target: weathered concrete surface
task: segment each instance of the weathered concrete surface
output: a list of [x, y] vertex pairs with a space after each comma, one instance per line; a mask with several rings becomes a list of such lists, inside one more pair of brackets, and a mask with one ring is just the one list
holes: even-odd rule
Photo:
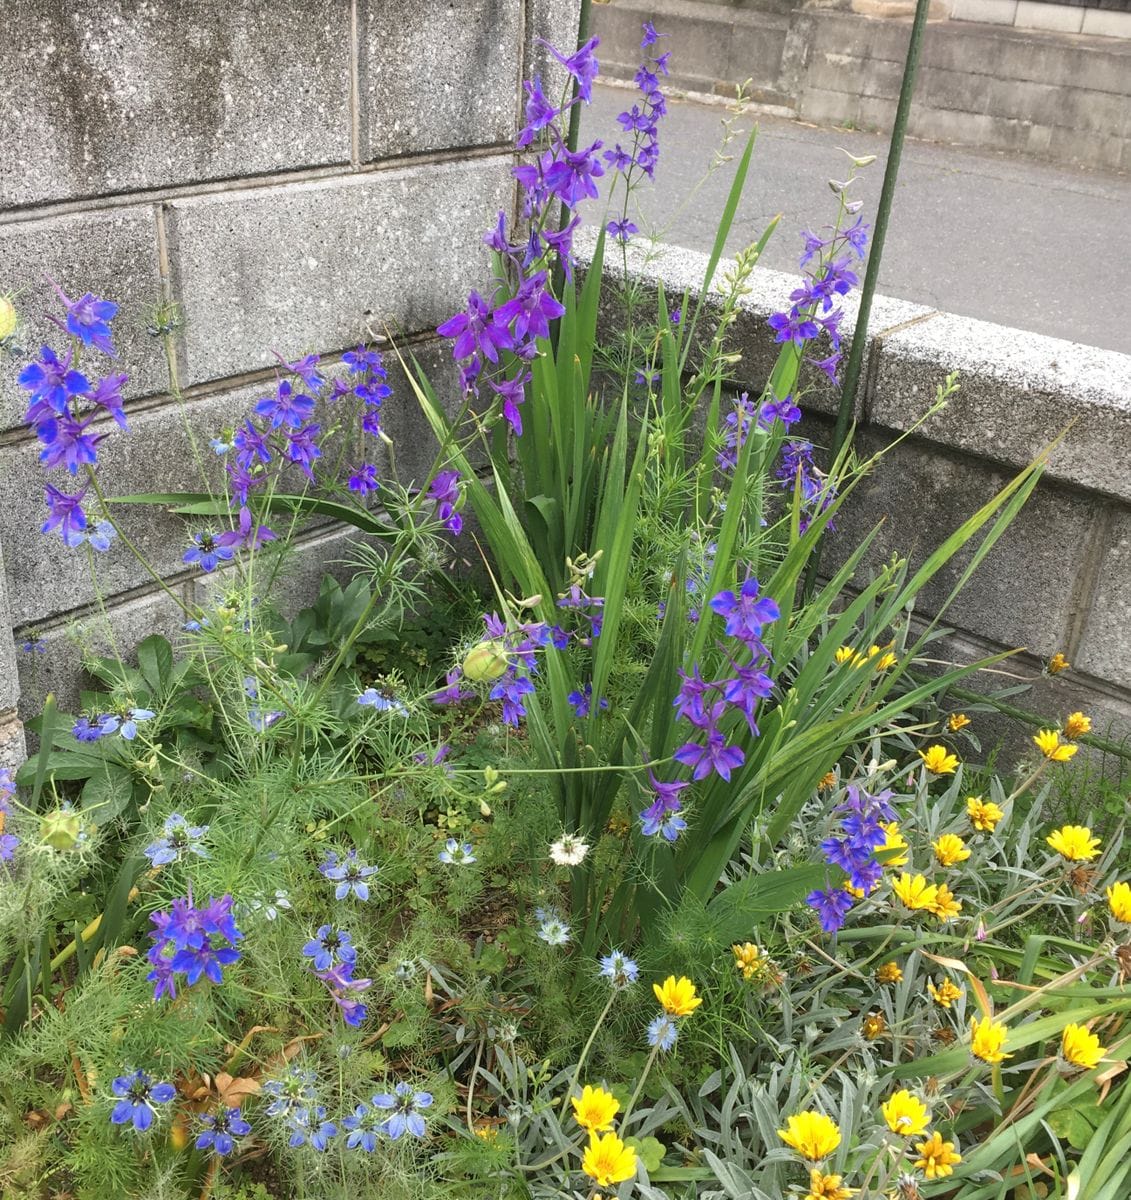
[[457, 7], [449, 0], [415, 0], [410, 21], [400, 7], [385, 0], [363, 0], [359, 7], [359, 40], [360, 124], [363, 161], [457, 147], [472, 147], [507, 142], [513, 137], [516, 89], [519, 85], [522, 48], [522, 6], [511, 0], [461, 0]]
[[[128, 399], [165, 390], [168, 386], [166, 363], [161, 346], [146, 334], [147, 310], [161, 298], [154, 209], [146, 205], [0, 225], [0, 293], [17, 293], [15, 301], [23, 323], [15, 340], [33, 358], [44, 341], [61, 350], [68, 339], [47, 317], [65, 312], [46, 278], [50, 275], [73, 300], [90, 290], [120, 304], [114, 324], [114, 340], [120, 357], [117, 364], [92, 350], [82, 365], [84, 370], [96, 374], [126, 371], [131, 377], [124, 393]], [[0, 353], [0, 432], [23, 423], [28, 394], [19, 387], [16, 377], [27, 360]]]
[[348, 348], [367, 336], [366, 331], [418, 332], [434, 327], [464, 305], [468, 290], [480, 282], [487, 265], [481, 246], [482, 231], [496, 209], [509, 207], [512, 184], [507, 158], [493, 157], [392, 170], [340, 179], [211, 195], [175, 201], [168, 206], [169, 238], [175, 293], [183, 303], [187, 323], [180, 340], [182, 381], [185, 385], [271, 366], [274, 350], [291, 357], [315, 348], [326, 353]]
[[[540, 74], [545, 94], [555, 99], [562, 94], [569, 81], [567, 72], [548, 51], [543, 43], [548, 43], [568, 56], [576, 46], [579, 22], [580, 0], [526, 0], [527, 19], [524, 41], [525, 79]], [[525, 99], [524, 92], [519, 99], [521, 106]]]
[[1131, 510], [1121, 508], [1112, 513], [1106, 532], [1106, 544], [1102, 544], [1094, 599], [1088, 615], [1080, 645], [1074, 656], [1075, 664], [1083, 670], [1131, 689]]
[[60, 0], [18, 0], [5, 12], [0, 93], [0, 207], [64, 200], [347, 161], [350, 156], [350, 0], [321, 0], [318, 4], [265, 0], [185, 0], [172, 4], [106, 0], [94, 9]]
[[869, 403], [869, 420], [896, 429], [906, 429], [927, 410], [940, 375], [957, 370], [962, 386], [946, 409], [928, 421], [922, 432], [931, 440], [1018, 467], [1032, 460], [1039, 450], [1071, 425], [1071, 429], [1051, 459], [1049, 474], [1095, 492], [1131, 499], [1131, 474], [1126, 467], [1131, 438], [1131, 357], [941, 313], [930, 320], [892, 334], [883, 343]]
[[[15, 709], [19, 696], [16, 666], [16, 652], [14, 639], [12, 635], [12, 625], [10, 605], [8, 600], [4, 565], [3, 546], [0, 541], [0, 726], [2, 726], [5, 714]], [[2, 757], [0, 757], [0, 766], [4, 765]]]

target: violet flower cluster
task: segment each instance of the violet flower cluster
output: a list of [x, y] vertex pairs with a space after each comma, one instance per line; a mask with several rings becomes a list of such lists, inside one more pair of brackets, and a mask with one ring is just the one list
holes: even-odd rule
[[[887, 836], [881, 822], [897, 819], [890, 802], [892, 793], [886, 790], [874, 796], [854, 785], [846, 788], [846, 799], [834, 812], [841, 814], [840, 835], [827, 838], [820, 844], [827, 863], [846, 872], [848, 886], [866, 894], [874, 889], [882, 876], [882, 866], [875, 858], [875, 849], [884, 844]], [[840, 885], [815, 890], [807, 896], [807, 903], [818, 913], [821, 926], [826, 933], [836, 933], [843, 925], [847, 914], [855, 902], [853, 894]]]
[[127, 706], [115, 712], [101, 713], [96, 716], [80, 716], [72, 727], [72, 734], [77, 740], [88, 743], [96, 742], [117, 732], [124, 740], [131, 741], [137, 737], [138, 723], [152, 719], [155, 715], [154, 711], [139, 707]]
[[[232, 910], [233, 898], [229, 893], [218, 899], [210, 898], [205, 906], [195, 907], [191, 895], [174, 900], [170, 910], [154, 912], [150, 918], [154, 928], [149, 935], [154, 943], [147, 955], [151, 970], [146, 978], [155, 984], [154, 998], [176, 997], [177, 975], [183, 975], [185, 985], [191, 987], [204, 977], [216, 984], [222, 983], [222, 967], [234, 964], [241, 956], [235, 945], [244, 936], [236, 926]], [[224, 941], [227, 945], [218, 944], [217, 939]]]
[[[73, 301], [58, 285], [50, 281], [66, 312], [64, 321], [50, 313], [48, 318], [73, 340], [62, 354], [43, 344], [38, 357], [22, 369], [18, 377], [19, 386], [30, 395], [25, 419], [43, 446], [39, 456], [46, 469], [63, 467], [73, 476], [92, 470], [97, 463], [98, 449], [107, 434], [97, 431], [96, 421], [107, 414], [123, 430], [127, 427], [122, 390], [129, 377], [116, 371], [95, 379], [79, 369], [82, 350], [93, 349], [112, 359], [117, 357], [113, 347], [110, 323], [117, 312], [118, 304], [88, 293]], [[49, 516], [42, 526], [43, 533], [57, 531], [68, 548], [87, 543], [100, 552], [108, 551], [116, 532], [108, 520], [92, 525], [84, 506], [90, 477], [87, 482], [73, 493], [48, 484], [44, 487]]]
[[[495, 227], [485, 235], [484, 242], [495, 254], [498, 274], [489, 293], [470, 292], [466, 309], [439, 326], [437, 332], [453, 341], [453, 359], [460, 364], [463, 389], [477, 397], [484, 382], [501, 403], [501, 413], [517, 437], [523, 433], [521, 409], [531, 377], [526, 365], [536, 356], [538, 340], [550, 337], [550, 322], [563, 315], [564, 307], [553, 293], [549, 271], [556, 259], [567, 279], [573, 278], [572, 240], [580, 219], [574, 212], [581, 201], [598, 198], [597, 180], [606, 174], [606, 167], [626, 173], [636, 168], [651, 176], [657, 156], [656, 123], [666, 109], [657, 74], [666, 72], [667, 55], [647, 60], [636, 79], [645, 99], [618, 118], [625, 132], [634, 134], [631, 153], [618, 146], [602, 155], [602, 141], [571, 151], [566, 136], [569, 111], [577, 102], [590, 103], [592, 83], [598, 72], [595, 36], [568, 57], [548, 47], [576, 83], [576, 97], [557, 107], [545, 96], [539, 77], [523, 83], [526, 94], [525, 123], [515, 141], [519, 150], [537, 146], [536, 158], [513, 168], [522, 191], [522, 230], [508, 230], [507, 215], [500, 210]], [[644, 45], [654, 45], [657, 34], [647, 25]]]
[[771, 429], [775, 420], [779, 420], [787, 431], [795, 423], [800, 420], [802, 413], [789, 394], [783, 400], [769, 399], [759, 404], [743, 391], [736, 400], [734, 406], [724, 419], [724, 440], [722, 449], [716, 454], [716, 464], [725, 472], [733, 472], [737, 467], [739, 454], [744, 446], [752, 427], [765, 432]]
[[[781, 458], [774, 475], [788, 492], [798, 491], [800, 499], [799, 534], [805, 534], [814, 518], [824, 512], [835, 500], [837, 493], [836, 486], [827, 479], [813, 461], [813, 444], [805, 439], [795, 439], [782, 446]], [[836, 529], [833, 521], [829, 520], [825, 527], [830, 530]]]
[[317, 929], [315, 936], [303, 946], [303, 957], [311, 959], [311, 969], [317, 978], [324, 983], [348, 1026], [357, 1027], [365, 1020], [368, 1013], [366, 1006], [356, 995], [372, 986], [372, 979], [354, 977], [357, 954], [349, 931], [325, 923]]
[[19, 837], [8, 830], [7, 823], [12, 814], [12, 810], [10, 802], [16, 791], [16, 786], [9, 771], [5, 769], [0, 769], [0, 861], [11, 861], [19, 844]]

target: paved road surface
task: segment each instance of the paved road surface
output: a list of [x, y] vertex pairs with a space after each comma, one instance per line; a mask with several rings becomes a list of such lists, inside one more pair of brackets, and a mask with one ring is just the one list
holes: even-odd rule
[[[1131, 354], [1131, 178], [931, 143], [907, 142], [878, 283], [880, 292], [952, 312]], [[800, 228], [816, 228], [834, 218], [837, 204], [825, 181], [846, 176], [847, 160], [836, 147], [879, 158], [863, 172], [854, 192], [873, 213], [879, 195], [887, 143], [883, 135], [813, 127], [789, 120], [750, 114], [743, 122], [760, 126], [751, 171], [727, 252], [755, 240], [775, 212], [784, 217], [761, 262], [768, 267], [795, 272]], [[637, 192], [632, 200], [651, 224], [667, 228], [667, 242], [708, 251], [733, 175], [733, 163], [710, 175], [691, 204], [680, 206], [710, 162], [712, 147], [720, 143], [725, 107], [681, 99], [670, 104], [661, 132], [661, 157], [654, 187]], [[614, 118], [630, 101], [630, 90], [598, 84], [583, 123], [583, 135], [613, 143], [619, 130]]]

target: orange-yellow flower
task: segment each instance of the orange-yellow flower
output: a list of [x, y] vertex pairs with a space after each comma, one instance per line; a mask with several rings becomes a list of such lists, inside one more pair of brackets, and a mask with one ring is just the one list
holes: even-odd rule
[[1099, 838], [1093, 837], [1090, 828], [1077, 825], [1064, 825], [1046, 838], [1047, 844], [1056, 852], [1069, 861], [1089, 861], [1097, 857], [1101, 843]]
[[948, 979], [944, 979], [937, 989], [932, 981], [928, 981], [928, 991], [934, 1001], [942, 1007], [949, 1009], [952, 1003], [963, 995], [963, 989], [958, 986]]
[[898, 823], [894, 821], [880, 824], [885, 836], [884, 842], [874, 848], [874, 853], [878, 861], [886, 867], [901, 867], [906, 865], [908, 861], [907, 854], [899, 852], [909, 849], [909, 844], [901, 833]]
[[805, 1159], [815, 1162], [831, 1154], [840, 1145], [841, 1137], [839, 1128], [831, 1118], [817, 1111], [807, 1111], [788, 1117], [786, 1130], [777, 1130], [779, 1138]]
[[878, 967], [875, 973], [876, 981], [881, 984], [893, 984], [901, 982], [903, 978], [903, 972], [899, 965], [894, 961], [889, 961]]
[[752, 943], [748, 942], [743, 944], [735, 944], [732, 948], [735, 958], [735, 966], [742, 974], [744, 979], [749, 981], [762, 969], [765, 962], [765, 957], [760, 948]]
[[910, 1091], [905, 1089], [895, 1092], [881, 1107], [881, 1112], [888, 1126], [894, 1133], [904, 1136], [915, 1136], [923, 1133], [930, 1121], [930, 1114], [925, 1104]]
[[1101, 1045], [1098, 1037], [1083, 1025], [1068, 1024], [1062, 1032], [1061, 1054], [1064, 1060], [1073, 1066], [1088, 1069], [1096, 1067], [1108, 1049]]
[[1040, 731], [1033, 737], [1033, 741], [1044, 756], [1050, 761], [1060, 763], [1065, 762], [1072, 758], [1078, 751], [1079, 746], [1061, 741], [1060, 734], [1057, 730], [1046, 729]]
[[833, 771], [828, 771], [821, 779], [818, 783], [818, 790], [823, 791], [830, 790], [836, 786], [837, 782], [837, 774]]
[[948, 729], [952, 732], [957, 732], [971, 724], [971, 720], [965, 713], [954, 713], [949, 716], [947, 723]]
[[1070, 740], [1074, 740], [1090, 732], [1092, 728], [1092, 719], [1081, 712], [1077, 711], [1070, 714], [1066, 719], [1063, 726], [1063, 735]]
[[851, 1200], [858, 1190], [844, 1186], [841, 1175], [825, 1174], [814, 1167], [811, 1171], [809, 1190], [801, 1200]]
[[968, 816], [974, 828], [981, 832], [992, 832], [1004, 816], [1004, 811], [995, 803], [991, 801], [985, 801], [980, 797], [972, 796], [967, 798], [966, 805]]
[[939, 883], [935, 898], [928, 910], [941, 921], [946, 922], [959, 914], [962, 909], [962, 903], [953, 894], [946, 883]]
[[605, 1187], [620, 1183], [635, 1176], [637, 1159], [635, 1148], [628, 1147], [613, 1131], [600, 1136], [592, 1133], [582, 1160], [582, 1170], [600, 1186]]
[[880, 656], [875, 663], [875, 670], [878, 672], [886, 671], [897, 664], [898, 660], [897, 656], [893, 652], [889, 651]]
[[961, 1156], [955, 1152], [955, 1143], [943, 1140], [940, 1134], [936, 1130], [923, 1142], [918, 1144], [915, 1149], [919, 1157], [914, 1166], [923, 1172], [928, 1180], [946, 1177], [953, 1173], [953, 1166], [962, 1161]]
[[879, 1012], [874, 1012], [866, 1015], [862, 1023], [861, 1031], [864, 1038], [870, 1041], [878, 1039], [887, 1032], [886, 1018]]
[[936, 903], [938, 895], [938, 885], [929, 884], [922, 874], [913, 875], [904, 872], [892, 881], [893, 892], [906, 907], [913, 910], [929, 910]]
[[1131, 925], [1131, 885], [1121, 881], [1114, 884], [1107, 889], [1107, 894], [1110, 911], [1114, 919], [1118, 922]]
[[612, 1128], [614, 1118], [620, 1109], [620, 1103], [614, 1096], [600, 1087], [585, 1085], [580, 1097], [573, 1097], [571, 1101], [576, 1122], [590, 1133], [601, 1132]]
[[942, 835], [932, 843], [937, 861], [944, 867], [950, 867], [970, 857], [971, 852], [960, 836], [952, 833]]
[[1012, 1056], [1004, 1051], [1004, 1046], [1007, 1035], [1007, 1027], [1002, 1023], [993, 1021], [992, 1017], [985, 1017], [980, 1021], [976, 1018], [971, 1018], [971, 1052], [974, 1057], [991, 1064], [997, 1064]]
[[674, 976], [669, 976], [662, 985], [653, 983], [654, 992], [658, 1001], [668, 1015], [679, 1017], [690, 1015], [702, 1003], [702, 999], [696, 995], [695, 985], [686, 977], [681, 977], [677, 980]]
[[937, 744], [930, 746], [927, 750], [918, 752], [927, 770], [932, 774], [939, 775], [954, 773], [959, 763], [957, 756], [949, 752], [945, 746]]
[[1071, 664], [1061, 652], [1055, 652], [1047, 664], [1047, 669], [1050, 674], [1058, 674], [1070, 668]]

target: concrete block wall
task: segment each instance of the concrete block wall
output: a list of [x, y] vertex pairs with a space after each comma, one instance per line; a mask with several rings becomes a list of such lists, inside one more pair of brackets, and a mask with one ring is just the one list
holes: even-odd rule
[[[964, 662], [1000, 650], [1022, 650], [1004, 669], [1037, 685], [1020, 703], [1055, 717], [1082, 706], [1097, 717], [1097, 730], [1131, 737], [1131, 478], [1126, 463], [1131, 440], [1131, 357], [965, 318], [880, 296], [874, 301], [856, 416], [860, 453], [874, 453], [913, 430], [861, 484], [838, 516], [838, 530], [828, 541], [825, 562], [833, 565], [879, 522], [884, 525], [865, 570], [899, 553], [916, 565], [1058, 435], [1064, 435], [1032, 497], [947, 612], [942, 624], [957, 631], [949, 646]], [[737, 390], [761, 391], [778, 352], [766, 322], [798, 284], [792, 276], [758, 268], [731, 337], [742, 358], [735, 368]], [[630, 257], [631, 276], [646, 285], [662, 281], [667, 297], [702, 291], [707, 256], [687, 250], [669, 249]], [[805, 394], [805, 433], [820, 445], [830, 437], [838, 397], [827, 385]], [[918, 611], [931, 616], [950, 593], [967, 561], [959, 557], [921, 595]], [[961, 387], [943, 411], [922, 424], [940, 383], [955, 370]], [[1058, 650], [1074, 664], [1070, 677], [1043, 679], [1041, 665]], [[850, 345], [857, 312], [852, 301], [841, 326]], [[733, 264], [721, 261], [713, 278], [721, 280]], [[605, 269], [616, 277], [620, 262], [612, 258]]]
[[[85, 6], [66, 0], [14, 0], [0, 23], [20, 35], [0, 38], [0, 295], [18, 291], [19, 344], [32, 350], [55, 336], [49, 274], [72, 296], [90, 290], [120, 303], [114, 338], [125, 370], [128, 434], [110, 424], [99, 456], [109, 491], [197, 489], [201, 481], [189, 431], [208, 456], [208, 437], [234, 422], [274, 379], [273, 350], [291, 359], [314, 350], [331, 359], [377, 330], [392, 329], [430, 363], [440, 388], [456, 389], [454, 375], [432, 332], [483, 279], [482, 231], [494, 210], [514, 206], [510, 143], [522, 108], [521, 79], [538, 69], [555, 95], [565, 79], [538, 39], [569, 47], [576, 39], [579, 0], [326, 0], [316, 5], [293, 0], [196, 0], [140, 6], [128, 0]], [[37, 461], [38, 444], [22, 423], [27, 399], [16, 384], [21, 358], [0, 352], [0, 765], [23, 749], [19, 720], [35, 713], [48, 689], [73, 706], [79, 683], [73, 642], [129, 648], [148, 632], [179, 629], [181, 613], [120, 546], [97, 563], [105, 611], [95, 597], [85, 557], [40, 534], [44, 482], [70, 479], [45, 475]], [[183, 519], [142, 508], [126, 516], [125, 528], [158, 565], [174, 595], [197, 599], [202, 581], [180, 563], [187, 530]], [[295, 605], [313, 597], [321, 571], [346, 550], [340, 530], [314, 523], [304, 530], [291, 582]], [[396, 378], [387, 413], [402, 472], [424, 471], [427, 435], [407, 387]], [[161, 340], [146, 333], [156, 303], [179, 301], [184, 319], [167, 360]], [[42, 655], [18, 650], [33, 629], [47, 644]]]
[[[1131, 30], [1120, 36], [1082, 36], [1086, 8], [1064, 8], [1077, 24], [1071, 34], [1013, 27], [1017, 0], [975, 0], [979, 5], [1010, 5], [1009, 12], [988, 8], [982, 20], [929, 21], [908, 131], [914, 137], [1004, 151], [1017, 151], [1056, 161], [1117, 170], [1131, 169]], [[816, 123], [888, 130], [893, 122], [911, 28], [909, 15], [868, 15], [819, 0], [803, 0], [783, 8], [774, 0], [767, 0], [756, 9], [694, 0], [619, 0], [594, 7], [593, 27], [602, 37], [602, 68], [611, 77], [631, 77], [637, 62], [640, 21], [651, 20], [671, 34], [673, 84], [691, 91], [733, 96], [736, 83], [751, 79], [750, 96], [757, 104]], [[1050, 21], [1058, 6], [1033, 2], [1030, 6]], [[1097, 11], [1097, 19], [1113, 20], [1129, 14]]]

